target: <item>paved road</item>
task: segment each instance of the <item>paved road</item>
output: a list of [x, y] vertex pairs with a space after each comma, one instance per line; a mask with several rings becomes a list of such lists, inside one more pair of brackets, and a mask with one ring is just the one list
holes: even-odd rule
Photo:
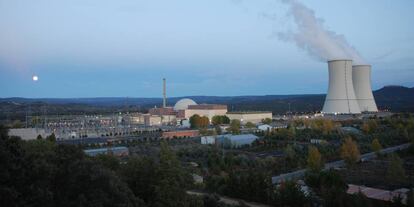
[[[246, 200], [232, 198], [224, 196], [219, 196], [219, 201], [229, 205], [240, 205], [241, 202], [246, 205], [250, 207], [271, 207], [268, 205], [252, 202], [250, 202], [244, 201]], [[206, 193], [195, 191], [187, 191], [187, 194], [201, 196], [208, 195], [208, 193]]]
[[[301, 178], [305, 175], [306, 171], [306, 169], [302, 169], [296, 171], [272, 177], [272, 183], [274, 184], [279, 183], [283, 181]], [[400, 145], [380, 150], [382, 154], [386, 154], [393, 153], [393, 152], [401, 150], [406, 149], [412, 144], [410, 143]], [[346, 164], [345, 163], [343, 160], [342, 160], [331, 162], [325, 164], [324, 170], [327, 170], [333, 168], [337, 168], [342, 167]], [[361, 161], [366, 161], [374, 159], [377, 155], [373, 152], [369, 153], [368, 153], [361, 155]]]

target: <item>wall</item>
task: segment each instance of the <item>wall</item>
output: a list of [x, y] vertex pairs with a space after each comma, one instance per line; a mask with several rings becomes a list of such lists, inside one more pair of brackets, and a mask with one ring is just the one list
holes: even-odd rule
[[268, 118], [272, 119], [272, 114], [271, 112], [267, 112], [249, 113], [237, 113], [233, 112], [231, 113], [227, 113], [226, 116], [228, 116], [230, 119], [231, 120], [235, 119], [240, 121], [243, 125], [244, 124], [248, 122], [251, 122], [256, 124], [261, 122], [264, 119]]
[[199, 136], [199, 131], [197, 130], [184, 130], [182, 131], [175, 131], [163, 132], [162, 134], [162, 138], [166, 138], [181, 137], [194, 137]]
[[188, 109], [186, 110], [185, 111], [185, 118], [189, 119], [192, 116], [196, 114], [201, 115], [199, 116], [204, 116], [208, 117], [211, 122], [213, 116], [218, 115], [226, 115], [227, 111], [227, 109], [209, 109], [205, 110], [201, 109]]

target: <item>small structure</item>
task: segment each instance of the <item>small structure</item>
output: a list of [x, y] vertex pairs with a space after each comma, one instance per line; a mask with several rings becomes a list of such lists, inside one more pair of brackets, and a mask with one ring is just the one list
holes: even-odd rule
[[310, 142], [312, 144], [319, 144], [317, 145], [321, 144], [325, 144], [328, 142], [326, 140], [320, 139], [311, 139]]
[[409, 192], [409, 189], [404, 188], [391, 191], [381, 189], [373, 188], [362, 186], [350, 184], [349, 183], [347, 193], [350, 194], [355, 194], [360, 192], [370, 199], [379, 200], [388, 202], [392, 202], [393, 198], [400, 197], [402, 198], [402, 203], [405, 204], [407, 203], [407, 192]]
[[271, 126], [267, 124], [262, 124], [264, 125], [259, 125], [257, 128], [262, 131], [269, 131], [273, 129], [273, 126]]
[[202, 137], [201, 138], [201, 143], [202, 145], [215, 144], [216, 137], [214, 136], [204, 136]]
[[277, 129], [288, 128], [288, 123], [284, 122], [275, 122], [277, 123], [273, 123], [270, 125], [274, 128], [272, 129]]
[[204, 181], [202, 176], [196, 174], [192, 174], [193, 180], [195, 185], [196, 184], [202, 184]]
[[120, 157], [128, 156], [129, 155], [129, 151], [127, 147], [112, 147], [107, 148], [103, 148], [93, 149], [84, 150], [85, 153], [90, 156], [96, 156], [100, 154], [111, 154]]
[[258, 139], [258, 137], [252, 134], [248, 134], [236, 135], [227, 134], [227, 135], [218, 136], [217, 138], [217, 142], [218, 142], [225, 147], [236, 148], [246, 145], [251, 145], [254, 141]]
[[181, 126], [184, 128], [190, 128], [191, 127], [191, 123], [190, 123], [189, 119], [184, 119], [182, 120], [181, 121]]

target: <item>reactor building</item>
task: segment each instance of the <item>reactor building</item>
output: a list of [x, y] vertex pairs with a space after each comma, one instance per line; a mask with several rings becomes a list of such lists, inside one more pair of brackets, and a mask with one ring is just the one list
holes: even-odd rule
[[322, 111], [325, 114], [358, 114], [362, 112], [376, 112], [378, 111], [371, 88], [371, 65], [352, 65], [352, 60], [343, 59], [341, 60], [332, 60], [328, 61], [329, 83], [328, 91], [326, 97]]

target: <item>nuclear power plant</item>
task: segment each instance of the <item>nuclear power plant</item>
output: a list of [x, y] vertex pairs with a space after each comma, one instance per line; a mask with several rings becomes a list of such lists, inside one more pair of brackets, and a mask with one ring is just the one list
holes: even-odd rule
[[329, 79], [329, 85], [327, 94], [323, 108], [322, 113], [329, 114], [358, 114], [362, 112], [378, 112], [377, 107], [372, 93], [370, 76], [371, 74], [371, 65], [352, 65], [352, 60], [342, 59], [344, 60], [332, 60], [328, 61]]
[[371, 65], [354, 65], [352, 74], [353, 80], [353, 84], [355, 92], [356, 97], [361, 111], [364, 112], [376, 112], [378, 111], [374, 98], [372, 91], [371, 84]]

